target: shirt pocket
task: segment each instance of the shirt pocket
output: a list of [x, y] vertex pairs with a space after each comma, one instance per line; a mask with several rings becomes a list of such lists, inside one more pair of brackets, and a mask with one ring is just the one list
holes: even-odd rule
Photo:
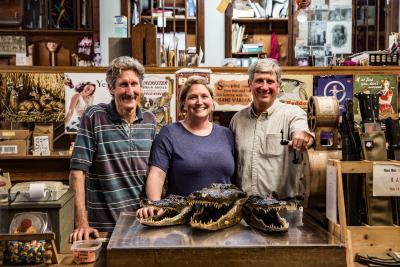
[[266, 134], [261, 140], [261, 148], [262, 154], [266, 156], [267, 157], [278, 157], [283, 156], [284, 152], [285, 146], [281, 145], [280, 142], [282, 138], [281, 134]]

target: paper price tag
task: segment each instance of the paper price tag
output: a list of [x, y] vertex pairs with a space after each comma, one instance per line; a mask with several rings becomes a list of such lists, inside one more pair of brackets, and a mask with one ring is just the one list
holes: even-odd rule
[[373, 196], [400, 196], [400, 163], [388, 163], [374, 162], [373, 167]]
[[47, 136], [34, 136], [34, 154], [45, 156], [46, 154], [46, 156], [50, 155], [50, 147], [49, 136], [45, 135]]

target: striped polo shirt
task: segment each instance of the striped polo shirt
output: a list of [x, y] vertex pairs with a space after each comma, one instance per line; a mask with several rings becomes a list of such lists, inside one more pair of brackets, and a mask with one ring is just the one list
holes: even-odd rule
[[149, 112], [141, 112], [141, 108], [136, 108], [137, 119], [131, 126], [117, 114], [114, 100], [109, 104], [101, 104], [88, 107], [82, 117], [71, 160], [70, 169], [83, 170], [86, 174], [86, 205], [88, 213], [89, 225], [101, 231], [111, 232], [114, 227], [120, 213], [124, 211], [135, 211], [139, 206], [139, 198], [145, 196], [145, 182], [148, 170], [148, 160], [152, 143], [155, 136], [155, 116]]

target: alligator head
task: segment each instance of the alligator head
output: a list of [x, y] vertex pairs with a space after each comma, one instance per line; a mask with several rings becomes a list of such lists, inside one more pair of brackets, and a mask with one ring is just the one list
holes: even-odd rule
[[140, 218], [139, 221], [142, 224], [149, 226], [168, 226], [188, 223], [190, 219], [192, 212], [192, 208], [189, 204], [185, 197], [173, 195], [171, 195], [166, 198], [157, 201], [145, 200], [141, 200], [141, 207], [152, 207], [159, 211], [162, 209], [162, 212], [160, 212], [156, 215], [151, 217], [145, 218]]
[[264, 197], [257, 195], [253, 195], [248, 198], [247, 202], [243, 205], [243, 216], [247, 224], [253, 227], [266, 232], [284, 232], [288, 231], [289, 225], [285, 218], [282, 218], [279, 214], [278, 210], [284, 210], [292, 208], [292, 204], [286, 201], [280, 201], [276, 199], [269, 197]]
[[194, 228], [209, 230], [217, 230], [226, 228], [234, 225], [240, 221], [242, 217], [241, 210], [243, 205], [246, 201], [247, 197], [246, 193], [238, 189], [235, 185], [229, 184], [211, 184], [210, 186], [201, 190], [193, 192], [187, 197], [190, 204], [195, 206], [196, 210], [190, 221], [190, 225]]

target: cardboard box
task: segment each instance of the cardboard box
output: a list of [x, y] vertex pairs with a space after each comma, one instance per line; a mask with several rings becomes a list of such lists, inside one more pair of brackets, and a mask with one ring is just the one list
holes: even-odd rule
[[0, 155], [17, 155], [24, 156], [28, 154], [29, 148], [29, 143], [30, 131], [28, 130], [0, 130]]

